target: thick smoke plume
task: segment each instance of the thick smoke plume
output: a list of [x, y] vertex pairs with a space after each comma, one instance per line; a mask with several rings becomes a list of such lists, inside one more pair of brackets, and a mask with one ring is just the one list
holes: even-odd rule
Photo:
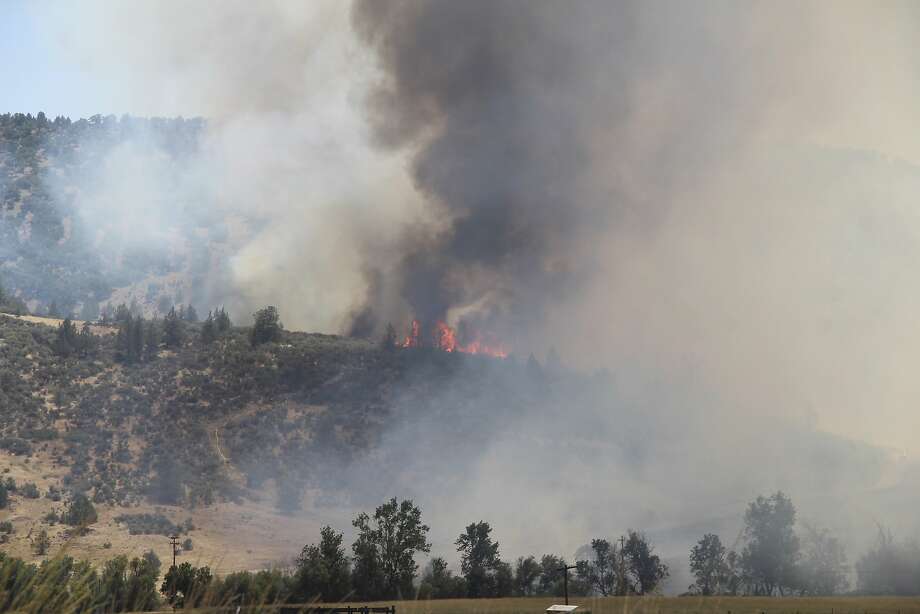
[[[768, 3], [391, 1], [300, 5], [287, 3], [95, 4], [42, 16], [61, 49], [119, 88], [110, 97], [117, 113], [206, 115], [210, 120], [201, 158], [189, 167], [189, 202], [223, 219], [243, 220], [212, 291], [242, 318], [255, 306], [277, 304], [289, 328], [370, 333], [414, 317], [474, 323], [509, 337], [521, 358], [556, 347], [567, 365], [608, 371], [595, 384], [509, 409], [498, 394], [465, 415], [456, 399], [393, 420], [380, 453], [403, 470], [380, 475], [364, 465], [347, 474], [355, 491], [418, 496], [444, 552], [461, 526], [485, 516], [495, 524], [506, 556], [553, 550], [568, 555], [594, 535], [616, 535], [631, 525], [651, 531], [667, 554], [680, 555], [707, 528], [734, 531], [745, 502], [763, 491], [787, 489], [804, 513], [851, 539], [854, 555], [877, 519], [915, 536], [918, 380], [920, 293], [914, 263], [920, 260], [918, 83], [914, 63], [919, 22], [914, 4]], [[97, 186], [95, 202], [116, 202], [130, 194], [132, 183], [121, 173]], [[501, 385], [527, 389], [530, 380], [508, 376]], [[158, 185], [144, 174], [137, 191]]]

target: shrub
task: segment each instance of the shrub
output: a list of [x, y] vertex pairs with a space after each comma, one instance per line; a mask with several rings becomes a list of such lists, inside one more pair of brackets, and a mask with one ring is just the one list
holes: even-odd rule
[[65, 512], [61, 515], [61, 520], [69, 525], [77, 527], [85, 527], [96, 522], [98, 518], [96, 510], [92, 502], [84, 494], [78, 494], [74, 498]]
[[143, 513], [141, 514], [126, 514], [120, 515], [115, 518], [116, 522], [126, 525], [131, 535], [161, 535], [168, 536], [181, 533], [183, 532], [183, 528], [175, 524], [162, 514], [156, 513]]
[[41, 497], [36, 483], [30, 482], [23, 485], [19, 490], [20, 494], [27, 498], [35, 499]]

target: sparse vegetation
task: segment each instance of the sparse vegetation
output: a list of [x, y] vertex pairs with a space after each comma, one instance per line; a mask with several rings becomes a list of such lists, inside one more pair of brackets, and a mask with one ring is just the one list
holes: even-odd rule
[[187, 531], [187, 525], [179, 525], [172, 522], [164, 515], [157, 513], [144, 513], [140, 514], [123, 514], [115, 517], [115, 521], [124, 525], [128, 528], [130, 535], [162, 535], [167, 536], [180, 534]]

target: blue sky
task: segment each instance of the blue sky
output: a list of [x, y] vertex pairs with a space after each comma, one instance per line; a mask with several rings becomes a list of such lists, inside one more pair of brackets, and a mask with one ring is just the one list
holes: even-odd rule
[[30, 3], [23, 0], [0, 0], [0, 55], [5, 61], [0, 62], [0, 113], [44, 111], [48, 116], [67, 115], [73, 118], [88, 116], [97, 113], [121, 113], [130, 110], [106, 108], [104, 87], [95, 82], [88, 72], [81, 70], [76, 64], [58, 56], [49, 40], [50, 32], [43, 30], [36, 11], [30, 8]]

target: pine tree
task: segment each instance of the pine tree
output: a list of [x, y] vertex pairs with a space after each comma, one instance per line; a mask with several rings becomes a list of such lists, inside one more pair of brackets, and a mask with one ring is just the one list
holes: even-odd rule
[[132, 357], [132, 362], [137, 362], [143, 359], [144, 339], [144, 320], [140, 317], [135, 317], [130, 326], [130, 350]]
[[150, 360], [155, 359], [159, 351], [160, 339], [160, 325], [158, 320], [154, 319], [147, 324], [144, 336], [144, 350], [145, 360], [149, 361]]
[[229, 330], [232, 325], [231, 321], [224, 307], [220, 307], [215, 313], [215, 321], [218, 333], [223, 333]]
[[167, 347], [174, 348], [181, 346], [184, 339], [184, 328], [179, 316], [174, 308], [171, 308], [169, 312], [164, 319], [163, 325], [164, 341]]
[[193, 305], [189, 304], [185, 310], [183, 319], [188, 322], [192, 322], [193, 323], [199, 320], [198, 314]]
[[92, 332], [89, 322], [84, 322], [83, 326], [79, 335], [78, 348], [81, 355], [84, 356], [94, 353], [98, 344], [98, 339]]
[[129, 314], [126, 314], [126, 319], [119, 321], [118, 329], [116, 339], [116, 358], [121, 361], [129, 364], [133, 362], [133, 355], [131, 349], [132, 327], [132, 320]]
[[68, 356], [78, 349], [78, 344], [77, 331], [75, 326], [71, 320], [67, 318], [58, 327], [54, 346], [56, 353], [62, 356]]
[[200, 337], [202, 344], [209, 345], [214, 342], [217, 337], [217, 327], [212, 312], [209, 312], [207, 318], [201, 328]]
[[254, 346], [268, 342], [276, 342], [280, 340], [283, 325], [280, 323], [278, 310], [273, 306], [269, 306], [260, 310], [254, 314], [255, 322], [250, 335], [251, 344]]

